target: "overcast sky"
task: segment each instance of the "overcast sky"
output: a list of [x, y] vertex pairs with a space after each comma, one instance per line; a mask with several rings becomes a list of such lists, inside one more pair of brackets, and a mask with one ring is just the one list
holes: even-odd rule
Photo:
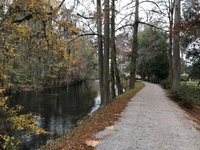
[[[130, 14], [134, 12], [134, 8], [135, 2], [132, 0], [118, 0], [116, 3], [117, 16], [116, 17], [116, 28], [118, 28], [125, 24], [130, 24], [134, 22], [134, 14], [127, 16], [127, 14]], [[163, 15], [162, 17], [154, 12], [152, 16], [152, 12], [149, 10], [158, 10], [157, 6], [153, 4], [148, 2], [144, 2], [140, 1], [141, 2], [139, 10], [139, 16], [141, 20], [145, 22], [149, 22], [153, 23], [153, 21], [157, 21], [160, 17], [161, 18], [163, 19]], [[92, 15], [93, 15], [96, 10], [96, 0], [79, 0], [80, 2], [74, 10], [75, 14], [76, 13], [82, 14], [88, 17]], [[77, 0], [66, 0], [65, 4], [67, 8], [71, 8], [73, 7], [75, 2], [77, 2]], [[83, 21], [85, 19], [81, 20], [81, 21], [88, 25], [91, 25], [92, 27], [90, 28], [94, 28], [90, 22], [88, 22], [88, 20]], [[155, 1], [157, 0], [153, 0]], [[125, 17], [126, 16], [128, 17]]]

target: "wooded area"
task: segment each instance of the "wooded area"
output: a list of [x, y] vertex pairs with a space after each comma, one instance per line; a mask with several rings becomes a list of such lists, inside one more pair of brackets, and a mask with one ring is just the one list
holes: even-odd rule
[[118, 96], [127, 90], [135, 87], [135, 83], [137, 78], [155, 83], [159, 83], [163, 81], [167, 82], [173, 90], [177, 90], [181, 85], [181, 81], [189, 80], [193, 80], [200, 85], [200, 0], [138, 0], [125, 2], [121, 0], [92, 0], [87, 2], [76, 0], [71, 1], [63, 0], [0, 0], [0, 7], [0, 97], [0, 118], [4, 118], [2, 122], [0, 120], [0, 143], [3, 149], [8, 149], [19, 144], [19, 138], [18, 131], [31, 131], [26, 134], [43, 134], [45, 131], [37, 127], [37, 117], [31, 114], [19, 115], [20, 107], [12, 108], [8, 108], [7, 95], [25, 89], [37, 89], [55, 87], [63, 87], [72, 83], [77, 83], [89, 79], [99, 79], [100, 83], [100, 92], [102, 105], [105, 105]]

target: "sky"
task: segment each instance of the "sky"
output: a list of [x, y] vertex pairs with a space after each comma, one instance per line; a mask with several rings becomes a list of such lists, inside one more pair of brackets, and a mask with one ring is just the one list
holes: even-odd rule
[[[125, 24], [133, 24], [134, 20], [134, 16], [133, 14], [128, 16], [126, 15], [129, 14], [134, 13], [134, 7], [135, 3], [134, 0], [117, 0], [116, 3], [116, 8], [117, 12], [116, 19], [116, 29], [119, 28]], [[140, 5], [139, 12], [139, 16], [142, 22], [149, 22], [154, 23], [155, 20], [160, 20], [157, 18], [164, 18], [162, 15], [162, 17], [156, 13], [152, 13], [151, 11], [148, 10], [153, 10], [155, 11], [159, 9], [152, 3], [146, 2], [142, 2], [143, 0], [140, 0], [141, 4]], [[96, 10], [96, 3], [95, 5], [96, 0], [78, 0], [80, 1], [76, 7], [74, 8], [74, 12], [75, 14], [78, 13], [87, 17], [93, 16]], [[81, 17], [79, 21], [77, 21], [80, 26], [84, 26], [84, 29], [93, 30], [94, 30], [95, 33], [95, 22], [91, 23], [91, 22], [82, 18]], [[75, 5], [73, 4], [77, 4], [77, 0], [66, 0], [65, 3], [65, 4], [67, 8], [71, 8]], [[130, 27], [116, 32], [118, 33], [125, 32], [130, 32]], [[153, 0], [156, 1], [158, 0]], [[86, 27], [89, 26], [91, 27]], [[167, 27], [162, 27], [165, 28]]]

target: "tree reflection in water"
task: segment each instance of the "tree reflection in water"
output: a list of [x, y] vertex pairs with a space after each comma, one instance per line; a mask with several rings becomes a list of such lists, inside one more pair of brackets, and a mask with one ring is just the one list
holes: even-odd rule
[[30, 150], [35, 149], [61, 136], [69, 130], [81, 118], [85, 116], [89, 113], [97, 109], [99, 104], [99, 85], [98, 81], [89, 81], [78, 85], [73, 85], [63, 88], [51, 89], [47, 89], [39, 92], [31, 91], [23, 92], [16, 95], [10, 100], [10, 104], [13, 105], [19, 104], [25, 107], [24, 112], [32, 112], [40, 116], [42, 120], [39, 120], [39, 126], [51, 132], [55, 134], [49, 135], [45, 135], [26, 137], [22, 140], [24, 141], [20, 148], [20, 149], [25, 150], [23, 149]]

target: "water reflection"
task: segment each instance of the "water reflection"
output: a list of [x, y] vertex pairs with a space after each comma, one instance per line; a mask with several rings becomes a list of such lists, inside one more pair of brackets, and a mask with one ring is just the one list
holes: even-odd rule
[[91, 82], [86, 82], [80, 85], [66, 87], [66, 88], [44, 90], [39, 92], [24, 92], [17, 95], [12, 99], [10, 101], [11, 105], [19, 104], [25, 107], [24, 112], [32, 112], [38, 115], [42, 118], [39, 122], [39, 126], [49, 131], [55, 133], [52, 135], [47, 135], [37, 136], [25, 137], [23, 146], [21, 145], [20, 149], [25, 150], [29, 150], [35, 149], [62, 135], [68, 131], [77, 121], [77, 120], [91, 112], [95, 111], [99, 107], [100, 103], [99, 88], [99, 83], [96, 81], [89, 81]]

